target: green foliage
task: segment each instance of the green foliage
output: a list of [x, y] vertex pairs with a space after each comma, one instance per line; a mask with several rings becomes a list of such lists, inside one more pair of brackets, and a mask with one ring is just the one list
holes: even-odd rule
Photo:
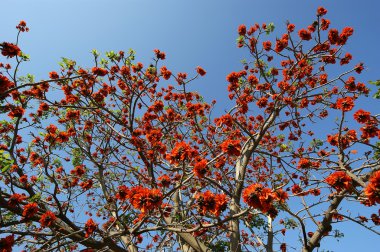
[[267, 36], [268, 35], [272, 32], [274, 31], [275, 27], [273, 22], [272, 22], [268, 24], [265, 31], [266, 31]]
[[14, 161], [11, 159], [9, 154], [8, 153], [4, 153], [4, 150], [0, 150], [0, 168], [2, 173], [4, 173], [8, 171], [13, 164]]
[[297, 222], [293, 219], [289, 218], [285, 218], [284, 221], [284, 227], [287, 229], [294, 229], [298, 227], [298, 226]]
[[324, 143], [322, 140], [318, 139], [313, 139], [310, 144], [310, 147], [318, 149], [320, 149], [321, 145], [322, 147]]
[[72, 151], [72, 164], [74, 167], [82, 164], [83, 160], [83, 154], [80, 148], [74, 148]]
[[228, 251], [230, 243], [229, 242], [220, 240], [221, 241], [218, 241], [214, 244], [209, 244], [209, 246], [212, 252], [224, 252]]
[[21, 52], [19, 56], [23, 61], [29, 61], [30, 59], [30, 55], [26, 54], [22, 52]]
[[369, 81], [370, 84], [375, 85], [378, 89], [376, 93], [375, 93], [373, 97], [377, 99], [380, 99], [380, 80], [375, 80], [377, 81]]
[[244, 37], [245, 36], [241, 35], [236, 39], [237, 44], [240, 44], [244, 42]]
[[254, 227], [259, 228], [266, 227], [266, 221], [261, 216], [257, 214], [258, 215], [253, 215], [249, 220], [248, 222], [250, 226], [250, 227]]
[[125, 64], [129, 66], [131, 66], [133, 61], [135, 60], [135, 53], [136, 53], [133, 49], [129, 49], [128, 55], [125, 60]]
[[377, 146], [373, 148], [374, 152], [374, 159], [376, 160], [380, 160], [380, 142], [378, 142], [374, 145]]
[[69, 69], [75, 66], [76, 64], [76, 62], [67, 58], [63, 57], [62, 56], [62, 61], [58, 63], [62, 68]]

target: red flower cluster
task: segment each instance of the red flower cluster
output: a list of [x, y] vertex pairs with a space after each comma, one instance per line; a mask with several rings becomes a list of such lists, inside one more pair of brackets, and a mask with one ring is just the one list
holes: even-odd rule
[[119, 191], [115, 198], [117, 198], [121, 200], [129, 199], [130, 203], [137, 209], [141, 210], [142, 213], [146, 213], [152, 210], [161, 206], [162, 202], [162, 193], [158, 190], [160, 189], [151, 189], [140, 186], [133, 187], [130, 189], [125, 186], [121, 186], [120, 188], [119, 186]]
[[317, 15], [320, 16], [326, 15], [327, 14], [327, 10], [323, 7], [318, 7], [317, 11]]
[[161, 74], [165, 80], [167, 80], [171, 77], [172, 73], [172, 72], [168, 70], [165, 66], [164, 66], [160, 68]]
[[165, 60], [166, 56], [165, 53], [160, 51], [161, 50], [155, 49], [154, 51], [156, 55], [157, 59]]
[[205, 158], [194, 164], [193, 170], [194, 174], [199, 178], [203, 178], [208, 171], [207, 162], [207, 161]]
[[307, 40], [305, 41], [311, 40], [312, 36], [311, 37], [311, 32], [305, 29], [300, 29], [298, 33], [300, 38], [303, 40]]
[[85, 236], [86, 238], [92, 235], [97, 228], [98, 228], [98, 224], [93, 221], [91, 217], [86, 223], [84, 228], [86, 233]]
[[346, 174], [346, 172], [342, 171], [337, 171], [328, 176], [325, 180], [325, 182], [334, 188], [339, 192], [345, 189], [345, 190], [349, 190], [352, 186], [352, 181], [351, 177]]
[[329, 31], [328, 38], [331, 44], [336, 45], [344, 45], [347, 41], [349, 37], [353, 34], [353, 28], [349, 27], [345, 27], [340, 35], [339, 34], [338, 30], [334, 29], [332, 29]]
[[25, 109], [19, 106], [16, 106], [15, 108], [14, 106], [8, 114], [8, 116], [12, 119], [18, 117], [16, 118], [21, 117], [22, 117], [25, 111]]
[[320, 167], [320, 163], [318, 162], [313, 162], [310, 160], [305, 158], [301, 158], [299, 161], [297, 168], [300, 169], [312, 168], [316, 168]]
[[340, 146], [340, 143], [343, 149], [345, 149], [349, 146], [351, 142], [353, 142], [357, 141], [357, 135], [355, 130], [350, 130], [345, 134], [343, 136], [342, 134], [339, 142], [339, 134], [332, 135], [328, 135], [327, 140], [332, 146]]
[[34, 203], [28, 203], [28, 204], [24, 206], [22, 216], [26, 218], [30, 218], [34, 216], [38, 211], [39, 209], [37, 203], [33, 202]]
[[354, 106], [354, 99], [351, 97], [345, 97], [343, 98], [339, 98], [336, 103], [336, 108], [341, 110], [345, 112], [352, 110], [352, 109]]
[[14, 83], [9, 80], [6, 76], [0, 74], [0, 100], [3, 96], [3, 92], [4, 93], [9, 89], [13, 87], [14, 87]]
[[57, 218], [53, 212], [49, 211], [48, 211], [42, 215], [40, 219], [40, 223], [42, 227], [48, 227], [52, 225], [53, 223]]
[[225, 140], [220, 146], [223, 152], [224, 152], [231, 156], [236, 156], [240, 155], [241, 148], [240, 141], [241, 140], [233, 140], [227, 139], [229, 140]]
[[221, 212], [225, 210], [227, 206], [228, 200], [225, 194], [215, 194], [208, 190], [205, 192], [196, 194], [195, 198], [197, 199], [197, 203], [199, 211], [202, 215], [204, 215], [209, 212], [210, 213], [216, 216], [219, 216]]
[[358, 110], [358, 111], [354, 113], [354, 118], [357, 122], [362, 123], [367, 123], [371, 118], [371, 113], [366, 111], [362, 109]]
[[276, 51], [278, 53], [285, 49], [288, 45], [288, 41], [289, 37], [288, 34], [284, 34], [281, 39], [276, 40], [275, 52]]
[[354, 113], [354, 119], [358, 122], [365, 125], [359, 129], [363, 132], [362, 133], [361, 138], [365, 139], [372, 138], [376, 136], [380, 137], [380, 129], [378, 128], [378, 124], [377, 120], [371, 118], [371, 113], [361, 109]]
[[12, 252], [12, 247], [13, 247], [15, 242], [14, 237], [14, 235], [10, 235], [0, 239], [0, 252]]
[[104, 76], [108, 74], [108, 71], [107, 70], [103, 68], [93, 67], [92, 70], [93, 74], [100, 76]]
[[74, 169], [70, 171], [70, 174], [80, 177], [84, 175], [86, 172], [85, 166], [83, 165], [78, 165], [77, 167], [76, 165]]
[[159, 182], [158, 186], [165, 187], [166, 187], [166, 188], [170, 186], [171, 182], [171, 178], [167, 175], [165, 175], [167, 174], [163, 175], [157, 178], [157, 179]]
[[26, 26], [26, 22], [23, 20], [22, 19], [16, 27], [16, 29], [17, 29], [21, 32], [28, 32], [29, 30], [30, 29]]
[[194, 157], [198, 155], [198, 151], [194, 149], [188, 144], [184, 142], [178, 142], [180, 143], [176, 143], [170, 154], [168, 154], [166, 155], [166, 159], [172, 164], [178, 164], [183, 161], [189, 161], [193, 159]]
[[198, 66], [196, 69], [197, 73], [201, 76], [203, 76], [207, 73], [206, 72], [202, 67]]
[[0, 44], [1, 52], [2, 55], [7, 57], [8, 58], [12, 58], [12, 57], [21, 55], [21, 51], [19, 47], [18, 46], [11, 43], [6, 42], [2, 42], [4, 43]]
[[58, 79], [59, 77], [58, 73], [54, 71], [53, 71], [49, 73], [49, 78], [54, 79]]
[[263, 49], [266, 51], [270, 51], [271, 49], [272, 43], [269, 41], [264, 41], [263, 44]]
[[239, 26], [238, 29], [238, 33], [240, 36], [244, 36], [246, 33], [246, 26], [243, 24]]
[[9, 206], [14, 207], [16, 206], [27, 198], [25, 194], [18, 194], [16, 193], [14, 194], [9, 197], [8, 204]]
[[283, 203], [288, 197], [287, 193], [281, 190], [274, 192], [269, 188], [264, 187], [262, 184], [253, 184], [243, 190], [243, 198], [244, 202], [248, 204], [251, 207], [258, 209], [264, 213], [268, 213], [272, 216], [276, 216], [277, 212], [273, 205], [274, 201], [278, 201]]
[[370, 205], [379, 204], [380, 204], [380, 171], [377, 171], [372, 174], [372, 175], [367, 186], [364, 191], [365, 194], [368, 198]]

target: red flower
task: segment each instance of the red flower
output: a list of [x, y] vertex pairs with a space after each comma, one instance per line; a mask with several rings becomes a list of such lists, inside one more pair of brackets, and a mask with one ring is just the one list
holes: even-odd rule
[[328, 38], [331, 44], [337, 44], [339, 41], [339, 33], [337, 29], [331, 29], [328, 34]]
[[337, 171], [330, 175], [325, 179], [325, 182], [334, 188], [339, 192], [345, 189], [348, 190], [350, 189], [352, 185], [352, 181], [351, 177], [347, 175], [344, 171]]
[[288, 32], [293, 32], [295, 28], [295, 25], [293, 24], [288, 24], [287, 27]]
[[267, 106], [268, 98], [264, 96], [265, 97], [261, 97], [256, 103], [256, 104], [259, 108], [263, 108]]
[[276, 40], [276, 42], [275, 51], [279, 53], [280, 52], [285, 49], [288, 45], [288, 39], [286, 38], [281, 38], [283, 39]]
[[322, 7], [318, 7], [317, 11], [317, 15], [319, 16], [323, 16], [323, 15], [327, 14], [327, 10], [326, 9]]
[[80, 183], [81, 188], [85, 190], [88, 190], [92, 188], [93, 186], [93, 180], [91, 179], [88, 180]]
[[140, 209], [143, 214], [147, 213], [147, 212], [159, 207], [162, 203], [162, 193], [157, 189], [151, 189], [145, 188], [141, 186], [137, 186], [135, 187], [134, 187], [129, 190], [128, 197], [130, 202], [136, 209]]
[[340, 64], [340, 65], [344, 65], [349, 63], [352, 58], [352, 55], [350, 53], [346, 53], [344, 58], [341, 59]]
[[14, 207], [23, 201], [27, 198], [26, 195], [22, 194], [18, 194], [16, 193], [14, 194], [9, 197], [8, 204], [9, 206]]
[[202, 68], [199, 66], [196, 68], [197, 73], [201, 76], [204, 76], [206, 73], [206, 71]]
[[248, 204], [249, 206], [260, 210], [265, 213], [272, 209], [273, 208], [272, 204], [275, 197], [272, 193], [272, 190], [269, 188], [265, 188], [263, 185], [259, 184], [253, 184], [243, 190], [243, 198], [244, 202]]
[[66, 119], [71, 120], [78, 120], [80, 117], [80, 111], [78, 110], [70, 110], [68, 111], [67, 111], [66, 115]]
[[156, 55], [157, 59], [159, 59], [164, 60], [166, 57], [165, 53], [160, 51], [161, 50], [155, 49], [154, 51]]
[[39, 210], [38, 207], [37, 203], [36, 203], [32, 202], [34, 203], [30, 203], [24, 206], [22, 216], [26, 218], [30, 218], [34, 216], [38, 211]]
[[188, 161], [198, 155], [198, 152], [194, 149], [188, 144], [184, 142], [178, 142], [180, 143], [176, 143], [170, 154], [167, 155], [166, 158], [170, 163], [174, 164], [178, 164], [182, 161]]
[[11, 58], [17, 55], [20, 55], [21, 53], [21, 51], [19, 47], [18, 46], [11, 43], [6, 42], [2, 42], [4, 43], [0, 44], [1, 49], [1, 53], [2, 55], [8, 57], [6, 58]]
[[228, 201], [226, 195], [224, 194], [213, 194], [211, 191], [207, 190], [207, 191], [203, 193], [199, 193], [194, 197], [197, 199], [198, 209], [202, 215], [204, 215], [208, 212], [216, 216], [219, 216], [221, 212], [222, 212], [226, 209]]
[[98, 228], [98, 224], [93, 221], [91, 217], [86, 223], [84, 228], [86, 233], [85, 236], [86, 238], [92, 235], [97, 228]]
[[225, 140], [220, 146], [223, 152], [224, 152], [231, 156], [236, 156], [240, 155], [241, 148], [239, 140]]
[[163, 175], [157, 178], [157, 179], [160, 183], [158, 185], [163, 187], [167, 187], [166, 188], [170, 186], [171, 182], [171, 180], [169, 176], [165, 174], [166, 175]]
[[378, 133], [379, 131], [378, 126], [375, 122], [371, 121], [366, 124], [366, 125], [359, 129], [363, 132], [361, 133], [363, 133], [361, 137], [364, 138], [371, 138], [375, 137]]
[[3, 95], [2, 94], [6, 92], [6, 91], [14, 86], [14, 83], [9, 80], [6, 76], [0, 74], [0, 99]]
[[78, 165], [77, 167], [76, 165], [74, 169], [70, 171], [70, 174], [75, 175], [79, 177], [80, 177], [85, 174], [86, 170], [85, 171], [85, 166], [83, 165]]
[[297, 168], [310, 168], [312, 166], [312, 162], [309, 159], [301, 158], [298, 164]]
[[57, 141], [60, 143], [64, 143], [69, 141], [69, 137], [70, 137], [69, 133], [65, 132], [59, 132], [58, 136], [57, 137]]
[[371, 116], [371, 113], [363, 110], [364, 109], [362, 109], [358, 110], [358, 111], [354, 113], [354, 118], [357, 122], [362, 123], [366, 123], [370, 120]]
[[207, 164], [207, 160], [205, 159], [200, 160], [202, 161], [197, 162], [194, 166], [193, 171], [195, 175], [199, 178], [203, 178], [208, 171]]
[[355, 66], [355, 70], [359, 75], [364, 69], [363, 63], [360, 63]]
[[164, 66], [160, 68], [161, 74], [165, 80], [168, 80], [171, 76], [172, 75], [171, 71], [170, 71]]
[[122, 201], [124, 201], [128, 198], [129, 188], [127, 186], [123, 185], [118, 187], [118, 193], [116, 194], [116, 198]]
[[322, 17], [321, 24], [321, 30], [327, 30], [328, 29], [330, 24], [330, 20], [324, 19]]
[[14, 235], [10, 235], [3, 238], [1, 238], [0, 241], [0, 252], [12, 252], [12, 247], [13, 247], [15, 242], [14, 239]]
[[26, 22], [23, 20], [22, 19], [16, 27], [20, 32], [28, 32], [29, 30], [28, 26], [27, 28], [26, 26]]
[[337, 109], [339, 109], [345, 112], [352, 110], [352, 109], [354, 106], [354, 99], [351, 97], [346, 97], [338, 99], [336, 105]]
[[52, 79], [58, 79], [59, 78], [59, 74], [58, 76], [57, 72], [53, 71], [49, 73], [49, 77]]
[[246, 33], [246, 26], [242, 24], [242, 26], [241, 24], [238, 28], [238, 33], [240, 36], [244, 36]]
[[12, 119], [16, 117], [22, 117], [25, 111], [25, 109], [19, 106], [15, 107], [13, 107], [11, 111], [11, 112], [8, 113], [8, 116]]
[[304, 29], [300, 29], [298, 33], [300, 38], [303, 40], [311, 40], [312, 37], [310, 32]]
[[92, 70], [93, 74], [100, 76], [104, 76], [108, 74], [108, 71], [107, 70], [103, 68], [93, 67]]
[[298, 184], [294, 184], [291, 189], [292, 193], [295, 194], [299, 195], [299, 196], [303, 195], [302, 193], [302, 189]]
[[341, 144], [342, 149], [346, 149], [349, 145], [352, 141], [353, 142], [357, 141], [357, 134], [355, 130], [349, 130], [345, 135], [341, 135], [340, 141], [339, 138], [339, 134], [332, 135], [328, 135], [327, 140], [332, 146], [338, 146]]
[[48, 227], [52, 225], [53, 223], [57, 218], [53, 212], [49, 211], [48, 211], [42, 215], [40, 219], [40, 223], [42, 227]]
[[270, 41], [265, 41], [264, 40], [263, 45], [264, 50], [269, 51], [271, 50], [271, 47], [272, 45]]

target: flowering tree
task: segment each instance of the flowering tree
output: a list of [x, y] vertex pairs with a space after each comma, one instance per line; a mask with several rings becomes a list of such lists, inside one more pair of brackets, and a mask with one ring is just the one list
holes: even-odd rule
[[[352, 55], [342, 49], [354, 30], [348, 26], [341, 31], [330, 27], [330, 21], [324, 18], [327, 11], [320, 6], [315, 20], [308, 28], [296, 30], [294, 24], [288, 23], [286, 32], [274, 41], [268, 39], [274, 28], [273, 24], [256, 24], [248, 29], [242, 24], [238, 29], [238, 47], [246, 48], [250, 58], [243, 65], [243, 70], [230, 73], [227, 77], [229, 98], [236, 104], [220, 117], [210, 115], [216, 101], [207, 104], [198, 93], [191, 91], [191, 82], [207, 73], [199, 66], [192, 77], [184, 72], [175, 74], [161, 64], [166, 54], [156, 49], [154, 61], [148, 67], [136, 62], [134, 52], [108, 52], [105, 59], [100, 59], [98, 51], [93, 51], [95, 65], [90, 69], [80, 68], [74, 60], [62, 59], [60, 72], [50, 72], [50, 79], [35, 82], [31, 75], [19, 76], [18, 68], [30, 58], [14, 43], [3, 42], [0, 47], [7, 63], [0, 63], [0, 94], [2, 118], [0, 125], [0, 165], [1, 171], [0, 214], [0, 251], [12, 251], [12, 247], [22, 247], [28, 251], [139, 251], [152, 248], [155, 252], [169, 245], [184, 251], [285, 251], [290, 248], [309, 252], [317, 248], [326, 236], [341, 236], [340, 231], [335, 230], [336, 223], [348, 221], [379, 234], [379, 214], [374, 207], [380, 203], [379, 116], [354, 106], [361, 95], [368, 95], [370, 89], [353, 77], [364, 69], [363, 64], [351, 64]], [[29, 30], [22, 20], [17, 28], [20, 34]], [[354, 208], [364, 213], [360, 215], [349, 211]]]

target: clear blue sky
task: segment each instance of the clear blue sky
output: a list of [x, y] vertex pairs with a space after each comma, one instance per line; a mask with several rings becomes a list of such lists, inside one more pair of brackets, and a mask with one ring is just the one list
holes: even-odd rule
[[[112, 50], [118, 51], [132, 48], [137, 51], [137, 59], [149, 65], [155, 47], [167, 53], [166, 65], [171, 71], [192, 72], [198, 64], [206, 69], [207, 75], [193, 84], [193, 88], [198, 90], [209, 101], [215, 98], [219, 101], [218, 110], [225, 108], [222, 101], [226, 99], [226, 84], [225, 77], [229, 72], [241, 69], [240, 60], [247, 56], [246, 51], [236, 48], [236, 29], [239, 24], [251, 25], [255, 23], [272, 22], [276, 25], [275, 34], [282, 34], [287, 19], [299, 27], [310, 24], [318, 6], [324, 6], [329, 12], [327, 18], [331, 20], [332, 26], [340, 29], [345, 26], [353, 26], [355, 31], [346, 48], [354, 57], [354, 61], [363, 61], [368, 69], [360, 76], [362, 81], [380, 79], [379, 47], [380, 35], [379, 16], [380, 2], [374, 0], [366, 1], [341, 0], [337, 1], [265, 0], [260, 1], [252, 0], [239, 1], [215, 0], [204, 1], [196, 0], [187, 1], [177, 0], [120, 0], [116, 1], [82, 0], [62, 0], [58, 1], [44, 0], [1, 0], [0, 31], [0, 41], [14, 41], [16, 33], [15, 27], [20, 20], [25, 20], [31, 29], [29, 33], [23, 35], [20, 44], [23, 51], [31, 55], [31, 62], [23, 65], [23, 71], [36, 75], [38, 79], [47, 78], [50, 71], [59, 69], [60, 56], [74, 59], [84, 67], [92, 67], [92, 57], [90, 51], [95, 48], [101, 52]], [[328, 242], [326, 249], [336, 251], [378, 251], [374, 246], [378, 245], [378, 237], [354, 224], [345, 230], [345, 237], [339, 242]], [[379, 113], [380, 106], [378, 101], [371, 108]]]

